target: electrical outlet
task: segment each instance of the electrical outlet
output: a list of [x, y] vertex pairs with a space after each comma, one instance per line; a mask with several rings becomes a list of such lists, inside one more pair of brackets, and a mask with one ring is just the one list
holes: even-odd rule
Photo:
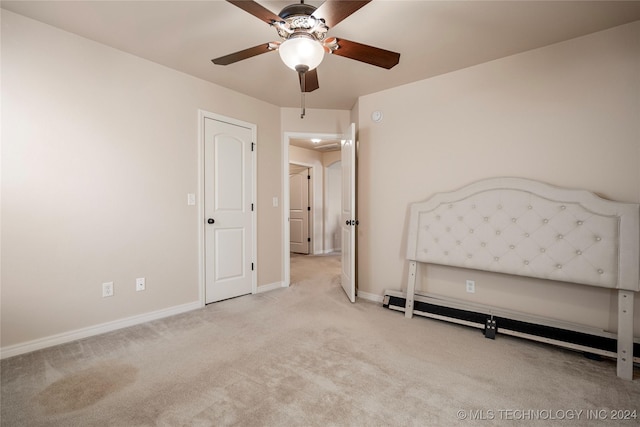
[[146, 287], [145, 282], [145, 278], [137, 278], [136, 281], [136, 291], [144, 291]]
[[471, 293], [475, 293], [475, 281], [471, 280], [466, 280], [466, 292]]
[[102, 284], [102, 297], [112, 297], [114, 294], [114, 283], [112, 282], [107, 282]]

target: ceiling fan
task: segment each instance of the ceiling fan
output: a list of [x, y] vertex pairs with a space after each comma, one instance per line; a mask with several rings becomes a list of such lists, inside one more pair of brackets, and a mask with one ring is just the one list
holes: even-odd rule
[[[277, 15], [253, 0], [225, 0], [238, 7], [270, 25], [276, 28], [281, 41], [268, 42], [214, 59], [213, 63], [219, 65], [227, 65], [265, 53], [278, 50], [284, 63], [298, 73], [304, 103], [304, 93], [313, 91], [319, 88], [318, 78], [316, 68], [321, 62], [325, 53], [334, 54], [391, 70], [398, 62], [401, 54], [336, 37], [326, 37], [328, 30], [370, 2], [372, 0], [327, 0], [317, 8], [303, 2], [287, 5]], [[302, 116], [304, 118], [304, 105]]]

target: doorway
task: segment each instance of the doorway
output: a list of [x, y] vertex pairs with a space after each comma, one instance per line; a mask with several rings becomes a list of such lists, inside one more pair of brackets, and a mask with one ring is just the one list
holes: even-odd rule
[[[339, 176], [340, 166], [340, 143], [342, 134], [292, 133], [285, 133], [283, 138], [284, 170], [289, 175], [291, 165], [309, 168], [311, 178], [310, 195], [311, 214], [310, 219], [310, 233], [311, 243], [308, 254], [318, 256], [339, 252], [342, 248], [339, 242], [341, 238], [339, 223], [341, 195], [341, 189]], [[283, 284], [288, 287], [291, 282], [291, 263], [292, 253], [297, 252], [292, 247], [292, 231], [290, 215], [285, 214], [283, 228], [285, 233], [284, 240], [285, 245], [283, 257], [284, 280]], [[321, 146], [327, 141], [334, 141], [333, 156], [326, 149], [312, 150], [306, 150], [308, 155], [301, 154], [296, 141], [303, 139], [310, 140], [315, 138], [322, 140]], [[285, 178], [283, 189], [283, 204], [291, 203], [290, 199], [292, 192], [290, 180]], [[286, 214], [289, 210], [291, 205], [283, 206]], [[330, 194], [331, 190], [337, 190], [339, 194]], [[315, 156], [310, 156], [309, 152], [315, 152]], [[295, 144], [293, 150], [289, 149]]]

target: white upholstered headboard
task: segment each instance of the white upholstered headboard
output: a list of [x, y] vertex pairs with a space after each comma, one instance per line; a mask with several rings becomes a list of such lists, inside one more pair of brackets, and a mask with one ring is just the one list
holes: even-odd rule
[[476, 182], [459, 190], [436, 194], [429, 199], [412, 205], [409, 225], [407, 259], [420, 262], [446, 265], [612, 288], [640, 291], [640, 220], [639, 205], [605, 200], [588, 191], [564, 189], [536, 181], [519, 178], [493, 178]]
[[605, 200], [588, 191], [559, 188], [541, 182], [519, 178], [492, 178], [473, 183], [456, 191], [438, 193], [425, 201], [411, 204], [408, 234], [407, 258], [410, 262], [405, 315], [410, 318], [413, 313], [417, 263], [430, 263], [545, 279], [569, 282], [618, 290], [618, 327], [617, 340], [618, 376], [628, 379], [633, 379], [633, 342], [634, 292], [640, 291], [640, 205]]

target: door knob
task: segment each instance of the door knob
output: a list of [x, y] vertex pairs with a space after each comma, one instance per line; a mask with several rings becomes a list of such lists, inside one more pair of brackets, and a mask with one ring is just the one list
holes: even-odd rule
[[346, 223], [346, 225], [351, 225], [351, 220], [347, 220]]
[[209, 218], [207, 221], [208, 224], [214, 224], [215, 222], [216, 221], [212, 218]]

